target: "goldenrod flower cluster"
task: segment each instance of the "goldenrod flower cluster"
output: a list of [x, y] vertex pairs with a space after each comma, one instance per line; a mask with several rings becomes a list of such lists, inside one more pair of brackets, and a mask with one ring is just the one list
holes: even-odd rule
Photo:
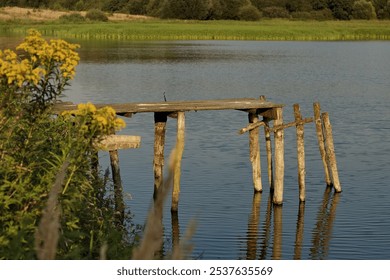
[[0, 50], [0, 79], [9, 85], [13, 84], [15, 83], [18, 87], [22, 87], [24, 83], [31, 83], [37, 85], [41, 78], [46, 73], [44, 69], [40, 68], [34, 68], [31, 64], [27, 59], [19, 60], [17, 54], [10, 50], [5, 50], [4, 52]]
[[115, 131], [117, 131], [125, 127], [126, 123], [122, 119], [117, 117], [115, 110], [111, 107], [105, 107], [97, 109], [96, 106], [89, 102], [85, 104], [78, 104], [77, 110], [72, 110], [63, 112], [62, 115], [66, 118], [73, 118], [74, 121], [78, 121], [81, 126], [81, 132], [84, 134], [88, 133], [95, 135], [104, 135], [111, 134]]
[[18, 55], [11, 50], [0, 51], [0, 81], [5, 82], [9, 85], [16, 85], [20, 87], [31, 84], [36, 86], [41, 80], [52, 81], [59, 81], [64, 84], [69, 80], [74, 78], [75, 74], [75, 69], [79, 61], [79, 55], [75, 50], [80, 46], [68, 43], [62, 40], [50, 40], [48, 43], [37, 30], [29, 30], [28, 34], [22, 43], [16, 47], [16, 51], [23, 51], [23, 54]]

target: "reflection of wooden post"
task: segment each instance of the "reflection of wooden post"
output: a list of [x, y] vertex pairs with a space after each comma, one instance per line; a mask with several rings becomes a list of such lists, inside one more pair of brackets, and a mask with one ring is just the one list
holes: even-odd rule
[[179, 250], [180, 240], [180, 230], [179, 223], [178, 212], [171, 212], [172, 233], [172, 251]]
[[298, 124], [302, 119], [302, 117], [299, 104], [294, 104], [294, 112], [295, 120], [297, 124], [296, 126], [297, 148], [298, 175], [299, 195], [300, 201], [305, 201], [305, 161], [304, 138], [304, 125], [302, 124]]
[[155, 130], [154, 149], [154, 159], [153, 163], [154, 169], [154, 198], [156, 198], [158, 189], [161, 187], [163, 180], [164, 155], [165, 136], [167, 119], [167, 113], [154, 113]]
[[123, 225], [124, 219], [124, 215], [125, 207], [123, 199], [123, 190], [120, 173], [119, 161], [119, 157], [118, 150], [109, 151], [111, 165], [113, 182], [114, 186], [114, 192], [115, 208], [115, 212], [118, 213], [118, 222]]
[[336, 192], [341, 192], [341, 187], [339, 179], [337, 166], [333, 137], [332, 132], [332, 128], [329, 120], [329, 116], [327, 112], [321, 114], [321, 116], [324, 126], [325, 137], [326, 141], [325, 140], [326, 145], [329, 164], [332, 176], [332, 180], [334, 188], [335, 188]]
[[[254, 188], [255, 191], [260, 192], [262, 191], [261, 172], [260, 157], [259, 134], [259, 129], [258, 127], [249, 131], [249, 142], [250, 156], [250, 160], [252, 164], [252, 173]], [[258, 115], [254, 113], [249, 113], [248, 115], [249, 123], [254, 123], [258, 122]]]
[[317, 137], [320, 153], [324, 169], [325, 175], [325, 179], [327, 186], [331, 186], [331, 182], [329, 170], [327, 162], [324, 140], [321, 118], [320, 108], [320, 104], [319, 103], [315, 103], [313, 104], [314, 112], [314, 121], [315, 119]]
[[[274, 131], [275, 151], [275, 164], [274, 185], [273, 204], [281, 205], [283, 202], [284, 166], [284, 133], [283, 129], [278, 129]], [[275, 117], [274, 126], [276, 127], [283, 124], [283, 113], [282, 108], [275, 108]]]
[[255, 192], [257, 193], [254, 193], [252, 205], [252, 209], [248, 225], [247, 240], [247, 254], [246, 259], [249, 260], [254, 260], [256, 259], [257, 249], [258, 233], [258, 229], [260, 217], [260, 207], [262, 195], [260, 192]]
[[299, 209], [298, 213], [297, 224], [296, 235], [294, 253], [294, 259], [301, 259], [301, 255], [303, 242], [304, 230], [304, 220], [305, 204], [301, 202], [299, 205]]
[[273, 170], [272, 153], [272, 147], [270, 129], [269, 124], [269, 120], [268, 118], [264, 118], [263, 120], [265, 124], [264, 128], [265, 136], [266, 149], [267, 159], [267, 168], [268, 180], [271, 192], [272, 190], [273, 192], [274, 186]]
[[274, 207], [274, 234], [273, 253], [272, 258], [273, 260], [277, 260], [281, 259], [282, 255], [282, 206], [276, 205]]
[[185, 112], [178, 112], [177, 121], [177, 138], [175, 150], [175, 161], [173, 179], [172, 202], [171, 211], [178, 211], [178, 207], [180, 188], [181, 165], [181, 162], [184, 149], [185, 135]]

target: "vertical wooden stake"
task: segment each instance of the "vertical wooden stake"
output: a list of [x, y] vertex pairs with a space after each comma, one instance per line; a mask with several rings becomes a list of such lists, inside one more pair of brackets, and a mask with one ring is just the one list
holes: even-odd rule
[[264, 118], [263, 120], [265, 124], [264, 128], [265, 138], [266, 147], [267, 161], [267, 168], [268, 180], [271, 192], [272, 191], [274, 190], [273, 165], [272, 156], [272, 147], [270, 129], [269, 124], [269, 120], [268, 118]]
[[154, 115], [155, 128], [154, 129], [155, 133], [154, 146], [154, 158], [153, 162], [154, 174], [154, 193], [153, 197], [156, 198], [159, 189], [163, 182], [163, 178], [164, 156], [164, 152], [165, 138], [167, 119], [167, 113], [159, 113], [155, 112]]
[[114, 194], [115, 208], [115, 212], [118, 213], [118, 223], [123, 224], [124, 220], [124, 215], [125, 207], [123, 197], [123, 190], [120, 173], [119, 161], [119, 157], [118, 150], [109, 151], [111, 165], [113, 182], [114, 186]]
[[[257, 193], [262, 191], [261, 172], [260, 157], [259, 134], [259, 129], [258, 127], [249, 131], [249, 142], [250, 156], [250, 160], [252, 164], [252, 175], [253, 179], [254, 189]], [[253, 123], [258, 122], [258, 115], [254, 113], [249, 113], [248, 115], [249, 123]]]
[[[305, 160], [304, 137], [304, 125], [302, 124], [297, 124], [296, 126], [297, 148], [297, 152], [298, 174], [299, 196], [299, 198], [301, 202], [305, 201]], [[301, 121], [302, 117], [299, 104], [294, 104], [294, 112], [295, 120], [297, 123]]]
[[[280, 206], [283, 202], [284, 175], [284, 129], [279, 129], [274, 131], [275, 151], [275, 170], [274, 179], [275, 177], [274, 186], [273, 203]], [[274, 125], [275, 127], [283, 124], [283, 113], [282, 108], [275, 108], [275, 118]]]
[[337, 193], [338, 192], [342, 192], [341, 187], [339, 179], [337, 166], [333, 137], [332, 132], [332, 128], [330, 123], [329, 116], [327, 112], [323, 113], [322, 113], [321, 117], [324, 125], [325, 137], [326, 148], [328, 156], [330, 168], [332, 176], [333, 185]]
[[316, 126], [316, 130], [318, 143], [321, 157], [324, 169], [325, 175], [325, 181], [327, 185], [327, 186], [331, 186], [331, 182], [329, 170], [326, 155], [326, 153], [324, 141], [324, 136], [322, 126], [321, 116], [320, 109], [320, 105], [318, 102], [313, 104], [314, 114], [314, 119]]
[[185, 135], [185, 112], [178, 112], [177, 121], [177, 138], [175, 150], [175, 161], [173, 179], [172, 202], [171, 211], [173, 212], [178, 211], [178, 207], [180, 188], [181, 165], [181, 162], [184, 149]]

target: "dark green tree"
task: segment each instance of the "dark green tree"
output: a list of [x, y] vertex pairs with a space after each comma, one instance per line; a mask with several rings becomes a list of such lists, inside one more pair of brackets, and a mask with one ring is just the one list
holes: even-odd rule
[[352, 8], [354, 1], [355, 0], [328, 0], [328, 6], [330, 10], [331, 10], [334, 17], [334, 18], [342, 20], [347, 20], [351, 19]]

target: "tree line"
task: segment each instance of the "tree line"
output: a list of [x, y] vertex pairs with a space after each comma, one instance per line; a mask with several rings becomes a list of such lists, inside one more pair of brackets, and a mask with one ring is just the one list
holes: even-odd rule
[[178, 19], [215, 20], [223, 19], [230, 20], [258, 20], [262, 18], [294, 18], [324, 20], [333, 19], [340, 20], [363, 19], [390, 19], [390, 0], [2, 0], [0, 6], [14, 6], [40, 8], [47, 8], [63, 10], [86, 10], [96, 8], [108, 12], [119, 12], [133, 14], [147, 15], [161, 18]]

